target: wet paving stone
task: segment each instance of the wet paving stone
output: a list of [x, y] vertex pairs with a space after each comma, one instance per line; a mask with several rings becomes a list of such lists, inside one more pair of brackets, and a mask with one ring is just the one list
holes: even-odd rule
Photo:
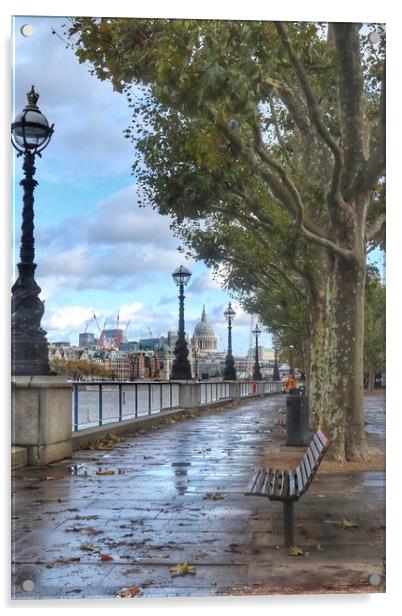
[[[374, 592], [383, 590], [385, 514], [385, 476], [383, 472], [319, 472], [308, 491], [295, 505], [295, 538], [304, 555], [292, 558], [284, 546], [282, 505], [262, 498], [243, 496], [253, 469], [271, 454], [288, 460], [290, 455], [301, 457], [303, 449], [284, 447], [283, 414], [286, 399], [280, 395], [250, 400], [232, 408], [228, 407], [164, 426], [146, 433], [125, 437], [109, 451], [77, 450], [71, 459], [43, 467], [17, 469], [13, 475], [13, 549], [12, 584], [13, 598], [25, 599], [116, 597], [121, 587], [136, 586], [143, 597], [197, 596], [302, 592], [372, 592], [367, 578], [374, 573], [382, 577]], [[383, 448], [385, 420], [382, 399], [366, 397], [368, 429], [379, 449]], [[196, 568], [194, 574], [172, 577], [170, 568], [185, 561]], [[346, 518], [357, 526], [342, 530], [342, 520]]]

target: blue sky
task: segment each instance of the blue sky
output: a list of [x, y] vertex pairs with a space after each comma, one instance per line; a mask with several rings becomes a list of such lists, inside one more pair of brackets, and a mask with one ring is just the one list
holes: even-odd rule
[[[94, 311], [102, 324], [106, 317], [110, 327], [115, 326], [117, 310], [123, 326], [131, 319], [128, 335], [130, 339], [162, 334], [177, 328], [177, 291], [170, 273], [183, 262], [194, 274], [186, 292], [186, 331], [191, 334], [205, 303], [208, 318], [215, 327], [219, 349], [225, 349], [227, 333], [223, 312], [229, 298], [202, 263], [187, 261], [176, 251], [179, 244], [169, 228], [170, 220], [147, 208], [138, 208], [135, 180], [131, 174], [132, 145], [122, 134], [129, 124], [131, 112], [124, 97], [113, 91], [109, 83], [101, 82], [89, 74], [88, 66], [79, 64], [73, 53], [51, 29], [61, 34], [65, 17], [15, 17], [14, 26], [14, 67], [13, 116], [26, 105], [26, 93], [33, 83], [40, 96], [38, 105], [50, 122], [55, 124], [55, 132], [42, 158], [36, 161], [38, 186], [35, 192], [35, 227], [37, 278], [46, 307], [43, 322], [49, 341], [64, 340], [77, 343], [79, 334]], [[14, 159], [13, 217], [14, 221], [14, 261], [18, 262], [22, 200], [21, 190], [18, 183], [22, 176], [21, 159]], [[235, 305], [237, 315], [234, 325], [234, 351], [238, 354], [247, 353], [251, 318]], [[25, 38], [20, 31], [21, 26], [28, 23], [34, 27], [33, 35]], [[271, 338], [264, 332], [260, 342], [268, 347]], [[93, 319], [87, 329], [97, 333]]]
[[[108, 317], [108, 327], [114, 327], [118, 309], [122, 327], [130, 320], [128, 339], [160, 335], [177, 328], [177, 290], [171, 278], [171, 271], [184, 262], [194, 274], [186, 293], [186, 331], [191, 334], [205, 304], [208, 317], [215, 329], [221, 351], [226, 347], [227, 332], [223, 312], [229, 298], [202, 263], [187, 262], [176, 250], [179, 244], [169, 228], [170, 220], [147, 208], [138, 208], [135, 180], [130, 171], [133, 156], [132, 145], [122, 134], [130, 122], [131, 112], [124, 96], [113, 91], [109, 83], [100, 81], [88, 73], [89, 66], [79, 64], [73, 53], [52, 30], [62, 36], [65, 17], [15, 17], [13, 66], [14, 70], [13, 115], [19, 113], [26, 103], [26, 93], [33, 83], [40, 96], [38, 105], [50, 122], [55, 124], [55, 133], [42, 158], [36, 160], [38, 187], [35, 192], [35, 226], [37, 277], [46, 307], [43, 325], [48, 332], [48, 341], [67, 340], [75, 344], [89, 319], [88, 331], [97, 332], [92, 316], [94, 310], [101, 323]], [[22, 199], [21, 190], [18, 183], [22, 176], [21, 159], [14, 159], [13, 215], [14, 219], [14, 261], [18, 261]], [[246, 354], [250, 338], [250, 317], [235, 304], [237, 314], [234, 324], [234, 354]], [[34, 27], [33, 35], [25, 38], [20, 31], [21, 26], [28, 23]], [[270, 336], [265, 331], [261, 337], [261, 345], [271, 346]], [[378, 252], [371, 258], [381, 262]]]

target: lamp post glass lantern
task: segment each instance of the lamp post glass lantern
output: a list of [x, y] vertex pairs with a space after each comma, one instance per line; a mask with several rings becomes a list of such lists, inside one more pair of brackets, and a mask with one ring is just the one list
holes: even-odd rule
[[235, 364], [234, 359], [232, 353], [232, 321], [236, 314], [232, 307], [229, 301], [228, 308], [225, 310], [224, 315], [228, 323], [228, 347], [227, 354], [225, 359], [224, 380], [236, 380], [236, 375]]
[[24, 177], [20, 183], [23, 189], [23, 203], [20, 254], [20, 261], [17, 266], [18, 277], [12, 288], [11, 325], [12, 375], [49, 375], [48, 346], [45, 330], [41, 328], [41, 320], [44, 313], [44, 304], [38, 297], [41, 290], [34, 278], [36, 266], [34, 262], [35, 253], [34, 246], [34, 201], [33, 192], [38, 183], [34, 178], [35, 172], [35, 155], [40, 156], [48, 144], [53, 133], [53, 128], [36, 105], [39, 97], [33, 86], [27, 95], [28, 103], [11, 125], [11, 139], [18, 156], [23, 156], [23, 165]]
[[259, 361], [258, 346], [258, 336], [260, 335], [261, 331], [257, 323], [255, 328], [252, 333], [255, 334], [256, 341], [255, 344], [255, 361], [253, 371], [252, 379], [256, 381], [261, 381], [262, 379], [262, 375], [260, 369]]
[[184, 311], [184, 288], [188, 283], [191, 277], [191, 274], [188, 269], [183, 266], [179, 266], [172, 274], [173, 279], [175, 283], [179, 288], [179, 313], [178, 334], [178, 338], [175, 345], [174, 352], [175, 358], [172, 365], [172, 369], [170, 377], [171, 380], [176, 380], [180, 379], [185, 380], [191, 380], [192, 376], [191, 371], [191, 366], [188, 357], [189, 353], [185, 336]]

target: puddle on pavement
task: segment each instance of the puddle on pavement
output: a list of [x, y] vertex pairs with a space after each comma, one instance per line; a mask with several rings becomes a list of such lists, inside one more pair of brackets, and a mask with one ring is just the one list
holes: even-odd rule
[[69, 473], [71, 476], [88, 477], [99, 476], [97, 477], [105, 476], [122, 475], [126, 474], [126, 469], [118, 468], [107, 468], [103, 466], [90, 466], [83, 464], [74, 464], [69, 466]]

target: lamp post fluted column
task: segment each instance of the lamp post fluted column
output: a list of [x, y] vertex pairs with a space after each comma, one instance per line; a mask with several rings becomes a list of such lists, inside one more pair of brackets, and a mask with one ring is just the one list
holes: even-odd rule
[[33, 87], [27, 95], [28, 103], [22, 113], [18, 115], [12, 125], [12, 143], [19, 155], [24, 157], [23, 167], [24, 177], [20, 183], [23, 189], [23, 203], [20, 254], [20, 261], [17, 266], [18, 272], [17, 280], [12, 287], [11, 316], [11, 330], [12, 374], [16, 376], [23, 375], [50, 375], [50, 370], [48, 358], [48, 345], [46, 337], [46, 332], [41, 326], [41, 322], [44, 312], [44, 304], [39, 298], [40, 288], [37, 284], [34, 276], [36, 268], [34, 261], [35, 253], [34, 230], [34, 190], [38, 183], [34, 178], [35, 172], [35, 155], [41, 156], [41, 152], [48, 144], [53, 132], [53, 125], [50, 127], [45, 117], [40, 111], [36, 104], [39, 97]]
[[293, 345], [289, 345], [290, 355], [290, 373], [293, 374], [293, 352], [295, 347]]
[[236, 375], [235, 364], [234, 359], [232, 353], [232, 321], [235, 315], [235, 312], [231, 306], [230, 301], [227, 309], [224, 313], [228, 323], [228, 347], [227, 354], [225, 360], [224, 380], [236, 380]]
[[261, 381], [262, 379], [262, 375], [260, 369], [259, 361], [258, 344], [258, 337], [261, 332], [257, 322], [255, 330], [253, 332], [255, 335], [256, 340], [255, 357], [255, 361], [253, 371], [252, 379], [256, 381]]
[[173, 272], [172, 276], [179, 289], [179, 313], [178, 334], [178, 338], [175, 345], [174, 352], [175, 358], [173, 362], [170, 378], [172, 380], [191, 380], [192, 376], [191, 371], [191, 366], [188, 357], [189, 353], [185, 336], [184, 305], [184, 286], [190, 281], [191, 273], [183, 266], [181, 266]]
[[273, 381], [280, 381], [280, 377], [278, 365], [278, 357], [277, 348], [277, 344], [275, 341], [274, 346], [274, 360], [273, 377]]

